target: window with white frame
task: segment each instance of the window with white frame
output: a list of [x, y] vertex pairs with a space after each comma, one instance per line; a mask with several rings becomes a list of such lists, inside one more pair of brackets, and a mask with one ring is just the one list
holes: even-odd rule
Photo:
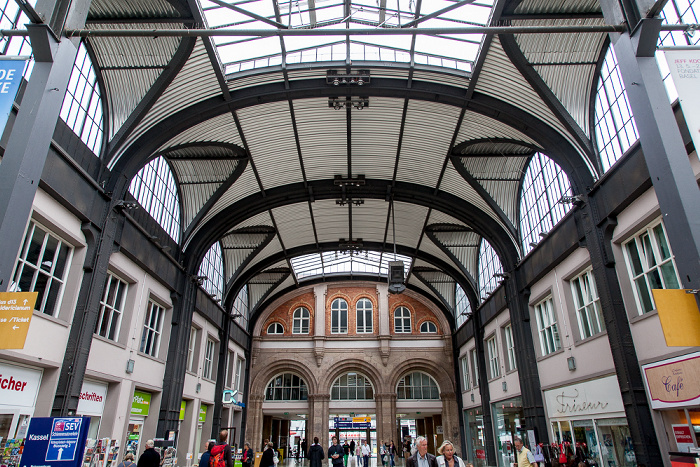
[[241, 380], [243, 364], [244, 364], [245, 360], [239, 357], [236, 362], [235, 381], [234, 385], [234, 389], [240, 392], [241, 390], [241, 386], [242, 382]]
[[97, 323], [95, 333], [103, 337], [114, 341], [118, 340], [121, 321], [124, 309], [127, 287], [126, 283], [109, 272], [103, 296], [100, 303], [100, 314]]
[[551, 297], [549, 297], [535, 305], [535, 314], [538, 327], [538, 331], [541, 347], [542, 355], [548, 355], [560, 349], [561, 345], [557, 324], [556, 317], [553, 307], [553, 302]]
[[373, 304], [368, 298], [361, 298], [356, 305], [356, 333], [373, 333]]
[[310, 326], [310, 314], [309, 310], [304, 307], [297, 307], [293, 314], [293, 334], [308, 334]]
[[395, 309], [394, 314], [394, 333], [411, 333], [411, 314], [409, 309], [405, 307], [401, 306]]
[[347, 333], [348, 327], [348, 303], [343, 299], [337, 298], [332, 302], [331, 309], [331, 333], [337, 334], [342, 333]]
[[435, 380], [429, 375], [423, 372], [416, 371], [405, 375], [399, 382], [397, 388], [397, 399], [404, 400], [432, 400], [439, 399], [439, 388]]
[[202, 284], [205, 291], [216, 300], [221, 300], [223, 295], [224, 271], [222, 252], [220, 242], [215, 242], [205, 255], [199, 267], [198, 276], [207, 278]]
[[641, 314], [649, 312], [655, 309], [651, 289], [678, 289], [680, 284], [673, 256], [669, 246], [663, 223], [659, 221], [646, 228], [624, 244], [624, 250], [628, 269], [633, 286], [635, 297]]
[[572, 291], [581, 339], [585, 339], [601, 332], [605, 329], [605, 323], [603, 319], [600, 301], [597, 292], [591, 268], [571, 280]]
[[265, 396], [265, 400], [270, 401], [303, 401], [308, 400], [308, 390], [305, 381], [297, 375], [290, 373], [285, 373], [276, 376], [271, 380], [266, 389]]
[[462, 390], [466, 391], [470, 389], [470, 380], [469, 375], [470, 377], [469, 366], [469, 360], [467, 356], [465, 356], [460, 359], [462, 375], [462, 386], [463, 384]]
[[493, 378], [500, 376], [500, 363], [497, 345], [496, 337], [494, 336], [487, 340], [487, 347], [489, 362], [490, 377]]
[[50, 316], [57, 316], [62, 295], [66, 276], [72, 256], [72, 248], [46, 229], [31, 221], [27, 230], [15, 269], [9, 291], [14, 292], [38, 292], [35, 309]]
[[473, 388], [479, 387], [479, 383], [478, 360], [478, 354], [475, 348], [470, 351], [470, 356], [472, 368], [473, 382]]
[[513, 335], [512, 326], [513, 325], [509, 324], [503, 328], [503, 333], [504, 337], [507, 360], [508, 366], [508, 371], [511, 371], [517, 369], [517, 364], [515, 356], [515, 351]]
[[498, 256], [490, 243], [482, 237], [479, 249], [478, 272], [479, 293], [482, 301], [489, 297], [499, 285], [500, 281], [499, 275], [503, 273], [502, 265]]
[[190, 333], [190, 337], [188, 350], [187, 363], [187, 370], [191, 372], [197, 372], [195, 357], [198, 340], [198, 329], [192, 326]]
[[145, 318], [140, 347], [140, 352], [144, 353], [150, 356], [154, 357], [158, 356], [161, 339], [162, 329], [165, 312], [164, 308], [157, 304], [153, 301], [149, 300]]
[[471, 305], [469, 300], [466, 294], [461, 286], [457, 282], [455, 285], [455, 313], [456, 328], [458, 328], [468, 320], [472, 313], [471, 309]]
[[234, 351], [228, 350], [227, 358], [226, 371], [225, 379], [224, 379], [226, 387], [231, 388], [234, 380], [234, 371], [235, 359], [236, 355]]
[[[29, 36], [18, 35], [18, 36], [4, 35], [0, 38], [0, 55], [7, 56], [32, 56], [24, 72], [23, 76], [29, 80], [34, 63], [31, 44]], [[0, 4], [5, 5], [1, 8], [0, 21], [0, 28], [5, 29], [19, 29], [30, 22], [27, 16], [22, 10], [19, 3], [12, 1], [5, 1]], [[29, 1], [30, 4], [35, 5], [37, 1]]]
[[361, 374], [355, 372], [351, 372], [340, 376], [336, 379], [331, 388], [331, 400], [374, 400], [374, 390], [372, 385], [368, 378]]
[[421, 324], [420, 329], [420, 333], [437, 333], [437, 327], [434, 322], [428, 321], [426, 321]]
[[269, 325], [267, 329], [267, 334], [284, 334], [284, 328], [282, 324], [278, 322], [274, 322]]
[[215, 343], [212, 339], [207, 338], [205, 350], [204, 361], [203, 372], [202, 376], [207, 379], [212, 379], [213, 375], [213, 371], [215, 348]]

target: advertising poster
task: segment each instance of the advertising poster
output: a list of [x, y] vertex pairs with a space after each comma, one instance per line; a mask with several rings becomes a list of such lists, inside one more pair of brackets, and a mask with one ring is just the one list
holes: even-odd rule
[[664, 53], [669, 66], [670, 71], [673, 82], [678, 92], [680, 104], [691, 135], [692, 141], [695, 148], [700, 148], [700, 93], [697, 92], [700, 87], [700, 50], [665, 49]]

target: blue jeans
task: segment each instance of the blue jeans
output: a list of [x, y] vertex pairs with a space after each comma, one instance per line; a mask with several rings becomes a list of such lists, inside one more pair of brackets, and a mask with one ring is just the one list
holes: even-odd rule
[[363, 457], [364, 467], [369, 467], [369, 457], [368, 455], [364, 455]]

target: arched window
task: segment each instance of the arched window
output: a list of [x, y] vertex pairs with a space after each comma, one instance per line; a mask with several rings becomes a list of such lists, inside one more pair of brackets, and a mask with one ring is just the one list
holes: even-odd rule
[[76, 57], [60, 113], [61, 118], [81, 139], [93, 153], [98, 154], [102, 145], [103, 135], [103, 118], [101, 98], [94, 68], [84, 45], [81, 41]]
[[304, 307], [297, 307], [293, 314], [293, 327], [292, 334], [309, 334], [310, 312]]
[[401, 306], [395, 309], [394, 314], [394, 333], [411, 333], [411, 314], [409, 309], [405, 307]]
[[522, 246], [525, 253], [529, 252], [541, 239], [540, 234], [546, 234], [563, 218], [572, 205], [559, 203], [563, 196], [570, 196], [572, 192], [568, 178], [559, 165], [546, 156], [537, 152], [531, 159], [523, 179], [522, 192], [520, 202], [520, 230]]
[[331, 400], [374, 400], [374, 390], [368, 378], [361, 374], [353, 372], [351, 372], [337, 378], [333, 384], [331, 390]]
[[167, 161], [161, 155], [144, 166], [132, 180], [128, 191], [134, 196], [139, 203], [163, 228], [174, 241], [179, 242], [180, 234], [180, 203], [174, 178]]
[[220, 242], [215, 242], [205, 255], [200, 266], [198, 274], [201, 277], [206, 277], [206, 280], [202, 283], [202, 287], [216, 300], [222, 299], [223, 289], [223, 263]]
[[267, 334], [284, 334], [284, 328], [282, 324], [277, 322], [274, 322], [269, 325], [267, 329]]
[[416, 400], [434, 400], [439, 399], [439, 389], [437, 384], [431, 376], [422, 372], [413, 372], [403, 377], [399, 382], [397, 388], [397, 398], [401, 400], [411, 399]]
[[455, 315], [456, 327], [459, 328], [463, 323], [467, 321], [472, 312], [470, 302], [463, 289], [459, 284], [456, 284], [455, 289]]
[[337, 298], [332, 302], [331, 309], [331, 333], [347, 333], [348, 327], [348, 303], [343, 299]]
[[303, 379], [296, 375], [291, 373], [284, 373], [273, 378], [268, 385], [265, 394], [265, 401], [306, 401], [308, 398], [308, 389]]
[[361, 298], [356, 305], [356, 333], [373, 333], [373, 306], [371, 301], [366, 298]]
[[621, 78], [617, 61], [611, 45], [605, 57], [598, 83], [595, 105], [595, 123], [594, 127], [598, 152], [601, 159], [603, 170], [607, 171], [636, 141], [639, 137], [624, 85]]
[[482, 238], [479, 250], [479, 290], [481, 299], [484, 300], [490, 296], [499, 284], [500, 279], [496, 274], [502, 274], [503, 271], [501, 263], [495, 251], [487, 240]]
[[429, 321], [426, 321], [421, 324], [420, 328], [420, 332], [423, 333], [437, 333], [437, 327], [433, 322]]

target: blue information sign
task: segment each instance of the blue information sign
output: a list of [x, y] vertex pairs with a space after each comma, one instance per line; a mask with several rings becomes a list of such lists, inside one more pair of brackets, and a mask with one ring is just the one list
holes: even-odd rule
[[89, 417], [69, 418], [32, 418], [25, 441], [25, 445], [19, 467], [31, 467], [35, 466], [54, 467], [78, 467], [82, 465], [82, 455], [84, 451], [90, 421]]
[[0, 59], [0, 134], [1, 134], [7, 122], [17, 92], [22, 79], [22, 75], [26, 65], [26, 60], [10, 59]]

